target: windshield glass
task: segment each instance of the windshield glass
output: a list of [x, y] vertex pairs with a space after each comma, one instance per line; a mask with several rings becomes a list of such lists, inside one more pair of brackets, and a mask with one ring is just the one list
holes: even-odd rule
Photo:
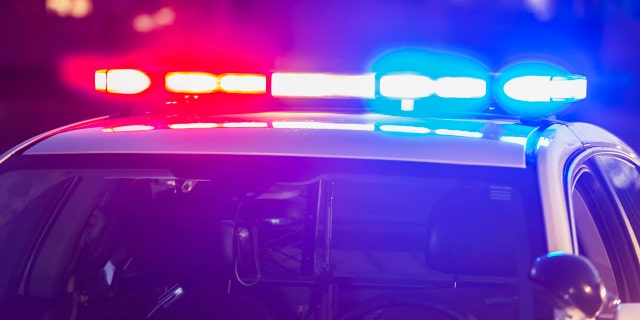
[[478, 319], [512, 319], [547, 314], [548, 309], [538, 306], [527, 277], [535, 257], [543, 253], [544, 239], [532, 170], [367, 160], [254, 156], [159, 155], [60, 155], [56, 156], [24, 156], [7, 160], [0, 175], [0, 280], [0, 311], [21, 318], [29, 316], [52, 319], [407, 319], [435, 317], [457, 319], [470, 315]]

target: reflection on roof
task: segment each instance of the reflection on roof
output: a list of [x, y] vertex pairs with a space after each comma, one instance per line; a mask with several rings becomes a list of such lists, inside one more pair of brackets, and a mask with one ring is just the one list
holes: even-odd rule
[[516, 167], [525, 167], [525, 148], [528, 137], [537, 128], [506, 121], [470, 120], [416, 119], [368, 114], [358, 115], [303, 113], [263, 113], [256, 114], [225, 116], [173, 116], [159, 115], [109, 119], [57, 134], [29, 148], [24, 154], [122, 153], [161, 153], [271, 155], [377, 159], [478, 165]]

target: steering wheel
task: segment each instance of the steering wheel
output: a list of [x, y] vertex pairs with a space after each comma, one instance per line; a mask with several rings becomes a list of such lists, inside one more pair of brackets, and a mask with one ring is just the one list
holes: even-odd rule
[[[406, 319], [424, 319], [424, 314], [432, 314], [442, 316], [434, 319], [459, 320], [475, 320], [476, 318], [471, 315], [437, 303], [431, 302], [429, 297], [418, 295], [381, 295], [373, 298], [349, 310], [342, 316], [337, 318], [341, 320], [361, 320], [366, 318], [371, 315], [379, 313], [375, 319], [395, 319], [399, 318]], [[415, 314], [418, 309], [418, 315]], [[408, 313], [413, 315], [412, 317]]]

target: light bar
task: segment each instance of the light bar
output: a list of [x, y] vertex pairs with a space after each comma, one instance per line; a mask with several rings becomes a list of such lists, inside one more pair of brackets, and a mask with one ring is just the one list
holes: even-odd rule
[[171, 72], [166, 74], [165, 79], [165, 86], [168, 91], [179, 93], [210, 93], [218, 89], [218, 79], [214, 74], [203, 72]]
[[266, 76], [262, 75], [252, 74], [225, 74], [220, 77], [220, 90], [231, 93], [255, 93], [257, 94], [266, 92]]
[[371, 98], [375, 97], [375, 74], [353, 75], [346, 75], [315, 73], [273, 73], [272, 76], [271, 92], [273, 96], [280, 97], [348, 97]]
[[95, 86], [96, 90], [110, 93], [127, 94], [135, 94], [140, 93], [149, 88], [151, 81], [149, 77], [142, 71], [133, 69], [103, 69], [95, 72]]
[[511, 79], [504, 84], [504, 91], [507, 96], [515, 100], [530, 102], [542, 102], [561, 101], [572, 102], [586, 98], [587, 82], [585, 76], [573, 75], [569, 76], [522, 76]]
[[431, 95], [435, 92], [435, 81], [428, 77], [419, 75], [402, 74], [404, 75], [385, 75], [380, 78], [380, 94], [385, 97], [403, 99], [414, 99], [427, 97]]

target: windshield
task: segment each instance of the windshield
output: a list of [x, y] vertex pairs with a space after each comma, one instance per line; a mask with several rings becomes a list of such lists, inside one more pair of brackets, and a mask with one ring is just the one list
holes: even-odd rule
[[60, 155], [56, 156], [24, 156], [7, 160], [0, 175], [0, 266], [1, 310], [18, 318], [77, 319], [399, 319], [461, 319], [469, 315], [479, 319], [509, 319], [546, 316], [548, 309], [538, 306], [527, 277], [535, 257], [543, 253], [544, 240], [533, 172], [529, 170], [369, 160], [253, 156], [157, 155]]

